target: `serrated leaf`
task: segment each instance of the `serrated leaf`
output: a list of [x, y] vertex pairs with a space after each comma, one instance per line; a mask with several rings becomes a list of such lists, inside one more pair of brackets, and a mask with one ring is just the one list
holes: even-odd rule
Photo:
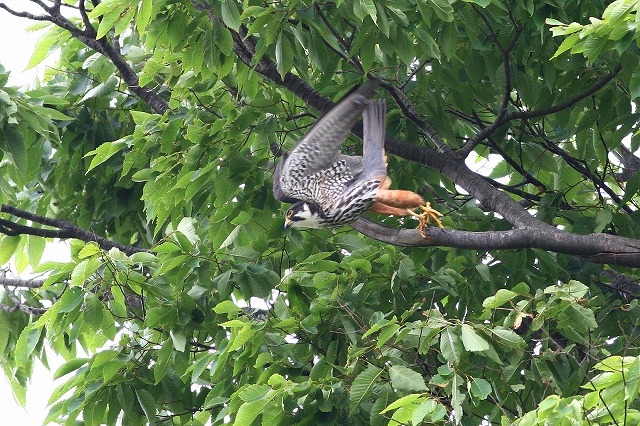
[[224, 0], [221, 6], [221, 11], [222, 19], [226, 26], [227, 26], [235, 31], [239, 30], [241, 23], [239, 10], [235, 1], [236, 0]]
[[280, 395], [282, 391], [271, 389], [261, 399], [243, 403], [238, 410], [233, 426], [242, 426], [251, 425], [254, 420], [262, 413], [266, 405]]
[[237, 313], [241, 311], [241, 309], [231, 301], [227, 300], [219, 303], [212, 310], [218, 314], [229, 313]]
[[486, 380], [482, 378], [473, 378], [471, 384], [471, 394], [475, 397], [481, 400], [485, 400], [490, 393], [491, 393], [492, 389], [491, 384]]
[[84, 291], [79, 287], [72, 287], [67, 289], [56, 303], [55, 306], [57, 312], [62, 312], [66, 313], [71, 312], [78, 308], [84, 300]]
[[400, 328], [399, 324], [389, 324], [382, 329], [378, 337], [378, 341], [376, 345], [377, 348], [381, 348], [389, 339], [395, 335]]
[[361, 403], [365, 401], [372, 393], [373, 388], [384, 370], [373, 365], [369, 365], [365, 370], [358, 374], [353, 383], [349, 392], [349, 411], [352, 415], [357, 410]]
[[227, 350], [230, 351], [234, 351], [238, 349], [244, 345], [255, 336], [255, 332], [250, 325], [246, 325], [232, 338]]
[[459, 336], [455, 333], [453, 327], [448, 327], [442, 331], [440, 335], [440, 349], [443, 356], [446, 360], [456, 363], [460, 362], [461, 348], [461, 344]]
[[85, 154], [85, 157], [93, 156], [89, 167], [86, 172], [87, 174], [96, 167], [106, 161], [114, 155], [126, 147], [127, 143], [125, 139], [121, 139], [116, 141], [110, 142], [106, 142], [102, 144], [97, 148]]
[[154, 397], [148, 391], [144, 389], [140, 389], [136, 388], [135, 393], [138, 401], [147, 419], [147, 424], [151, 426], [155, 425], [156, 411], [156, 402]]
[[22, 172], [27, 172], [28, 166], [27, 149], [25, 145], [25, 141], [23, 135], [18, 126], [18, 125], [7, 123], [2, 127], [0, 134], [0, 147], [12, 160], [17, 169]]
[[87, 358], [75, 358], [70, 360], [64, 364], [60, 367], [56, 371], [53, 376], [54, 379], [57, 379], [66, 375], [78, 369], [87, 363], [91, 359]]
[[494, 296], [490, 296], [484, 300], [482, 306], [486, 308], [492, 309], [503, 305], [514, 298], [519, 295], [511, 290], [503, 289], [499, 289]]
[[505, 346], [515, 348], [522, 348], [526, 346], [526, 343], [524, 339], [513, 331], [508, 329], [498, 328], [494, 328], [490, 330], [493, 335], [496, 336], [498, 343]]
[[479, 335], [476, 332], [470, 325], [466, 324], [461, 324], [461, 339], [464, 346], [467, 351], [475, 352], [482, 351], [489, 349], [490, 347], [489, 343], [483, 338]]
[[4, 265], [10, 260], [21, 241], [21, 236], [4, 236], [0, 241], [0, 265]]
[[276, 43], [275, 52], [277, 70], [281, 77], [284, 78], [286, 74], [290, 71], [293, 65], [293, 50], [289, 41], [288, 37], [281, 31], [278, 36]]
[[85, 259], [76, 265], [73, 270], [71, 274], [71, 286], [80, 286], [86, 282], [91, 276], [99, 267], [102, 263], [96, 258], [92, 258], [90, 259]]
[[151, 19], [152, 9], [152, 0], [142, 0], [140, 4], [138, 9], [138, 13], [136, 17], [136, 27], [139, 33], [144, 34], [146, 28]]
[[33, 352], [40, 338], [41, 328], [33, 328], [27, 325], [21, 332], [16, 342], [14, 353], [15, 364], [19, 367], [25, 365], [29, 357]]
[[100, 11], [102, 15], [97, 31], [96, 39], [101, 39], [112, 29], [120, 22], [121, 18], [125, 15], [125, 11], [129, 9], [130, 6], [127, 1], [113, 1], [111, 2], [106, 2], [109, 6], [105, 11]]
[[610, 210], [605, 208], [598, 211], [597, 215], [596, 213], [594, 232], [597, 233], [602, 232], [607, 225], [611, 222], [613, 218], [613, 214]]
[[409, 394], [395, 401], [388, 406], [380, 412], [380, 414], [406, 406], [413, 403], [417, 400], [423, 395], [419, 394]]
[[175, 349], [180, 352], [184, 352], [186, 348], [186, 338], [184, 332], [181, 330], [170, 330], [170, 336], [173, 343]]
[[423, 377], [417, 372], [409, 368], [402, 366], [391, 366], [389, 369], [389, 373], [393, 388], [406, 391], [416, 391], [427, 390], [427, 388]]
[[176, 315], [175, 310], [167, 306], [156, 306], [151, 308], [146, 311], [145, 320], [145, 324], [149, 327], [157, 327], [163, 325], [170, 324], [174, 319]]
[[557, 50], [551, 58], [552, 59], [553, 59], [559, 56], [566, 51], [573, 48], [576, 43], [580, 40], [580, 36], [578, 33], [574, 33], [565, 38], [558, 48]]
[[636, 99], [640, 97], [640, 66], [637, 66], [634, 70], [629, 81], [629, 89], [631, 93], [631, 97], [632, 99]]
[[91, 89], [87, 91], [80, 101], [82, 103], [90, 99], [103, 96], [112, 93], [115, 89], [118, 81], [116, 77], [111, 77], [105, 82], [99, 84]]
[[176, 230], [182, 233], [188, 240], [192, 245], [196, 245], [199, 241], [199, 238], [195, 229], [195, 220], [190, 217], [183, 217], [180, 222], [176, 228]]
[[63, 39], [63, 34], [65, 40], [69, 37], [63, 32], [61, 28], [54, 27], [41, 36], [37, 42], [25, 70], [31, 69], [39, 64], [49, 55], [55, 51], [54, 46]]
[[87, 243], [78, 253], [78, 257], [81, 259], [85, 259], [93, 256], [99, 253], [100, 253], [100, 249], [98, 245], [96, 243], [90, 242], [92, 243]]
[[452, 6], [449, 2], [449, 0], [428, 0], [439, 19], [440, 19], [446, 22], [452, 22], [454, 19], [454, 10]]

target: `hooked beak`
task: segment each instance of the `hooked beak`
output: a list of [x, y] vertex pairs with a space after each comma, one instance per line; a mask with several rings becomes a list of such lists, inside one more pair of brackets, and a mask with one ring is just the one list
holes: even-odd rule
[[285, 229], [289, 229], [293, 226], [292, 225], [293, 222], [287, 218], [285, 218], [284, 227]]

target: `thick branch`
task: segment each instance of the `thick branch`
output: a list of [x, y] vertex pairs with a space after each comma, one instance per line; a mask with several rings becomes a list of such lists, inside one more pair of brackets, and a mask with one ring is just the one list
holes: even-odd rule
[[552, 226], [539, 222], [534, 226], [528, 226], [506, 231], [473, 232], [434, 228], [425, 230], [426, 238], [422, 238], [417, 230], [391, 228], [362, 217], [350, 225], [356, 230], [374, 239], [395, 245], [420, 247], [425, 246], [438, 246], [482, 250], [495, 250], [536, 248], [580, 257], [591, 262], [636, 267], [640, 266], [640, 241], [607, 234], [599, 234], [577, 235], [562, 231]]
[[56, 228], [52, 229], [41, 228], [20, 224], [8, 219], [0, 219], [0, 232], [9, 235], [19, 235], [23, 234], [32, 235], [48, 238], [73, 238], [88, 242], [92, 241], [97, 243], [103, 250], [108, 250], [114, 247], [129, 255], [138, 252], [149, 251], [142, 248], [129, 246], [109, 240], [94, 233], [80, 228], [64, 220], [45, 217], [21, 210], [3, 203], [0, 207], [0, 212], [4, 212], [20, 218], [25, 219], [38, 224]]
[[24, 279], [10, 278], [0, 275], [0, 285], [12, 287], [29, 288], [41, 288], [44, 284], [45, 280], [35, 279]]
[[28, 305], [23, 304], [17, 296], [5, 285], [4, 286], [5, 293], [13, 304], [13, 306], [9, 306], [1, 304], [2, 309], [8, 312], [15, 312], [16, 310], [20, 310], [28, 314], [33, 315], [41, 315], [47, 312], [45, 308], [32, 307]]

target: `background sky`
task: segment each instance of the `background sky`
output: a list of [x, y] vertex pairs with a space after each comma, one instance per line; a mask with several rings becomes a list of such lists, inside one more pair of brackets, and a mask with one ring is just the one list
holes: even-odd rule
[[[26, 409], [16, 403], [10, 386], [0, 368], [0, 423], [16, 426], [38, 426], [42, 425], [48, 411], [47, 402], [51, 393], [59, 383], [53, 383], [53, 373], [64, 361], [52, 356], [49, 361], [51, 372], [40, 364], [36, 365], [27, 393], [27, 402]], [[43, 32], [26, 32], [25, 28], [33, 23], [10, 15], [3, 10], [0, 10], [0, 62], [6, 70], [11, 72], [8, 85], [13, 86], [33, 86], [38, 75], [42, 75], [45, 66], [41, 65], [37, 68], [25, 71], [35, 44]], [[43, 259], [54, 260], [62, 255], [68, 256], [68, 250], [64, 247], [50, 245], [45, 252]], [[11, 7], [19, 10], [31, 4], [22, 0], [5, 2]]]

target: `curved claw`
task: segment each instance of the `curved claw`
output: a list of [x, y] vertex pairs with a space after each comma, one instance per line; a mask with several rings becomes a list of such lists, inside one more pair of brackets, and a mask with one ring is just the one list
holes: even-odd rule
[[424, 231], [424, 228], [428, 227], [429, 222], [432, 218], [441, 229], [445, 228], [439, 218], [444, 215], [436, 210], [432, 208], [428, 201], [424, 206], [418, 206], [424, 212], [420, 214], [415, 213], [412, 209], [407, 209], [408, 214], [415, 217], [419, 220], [419, 224], [417, 228], [423, 238], [426, 238], [426, 235]]

